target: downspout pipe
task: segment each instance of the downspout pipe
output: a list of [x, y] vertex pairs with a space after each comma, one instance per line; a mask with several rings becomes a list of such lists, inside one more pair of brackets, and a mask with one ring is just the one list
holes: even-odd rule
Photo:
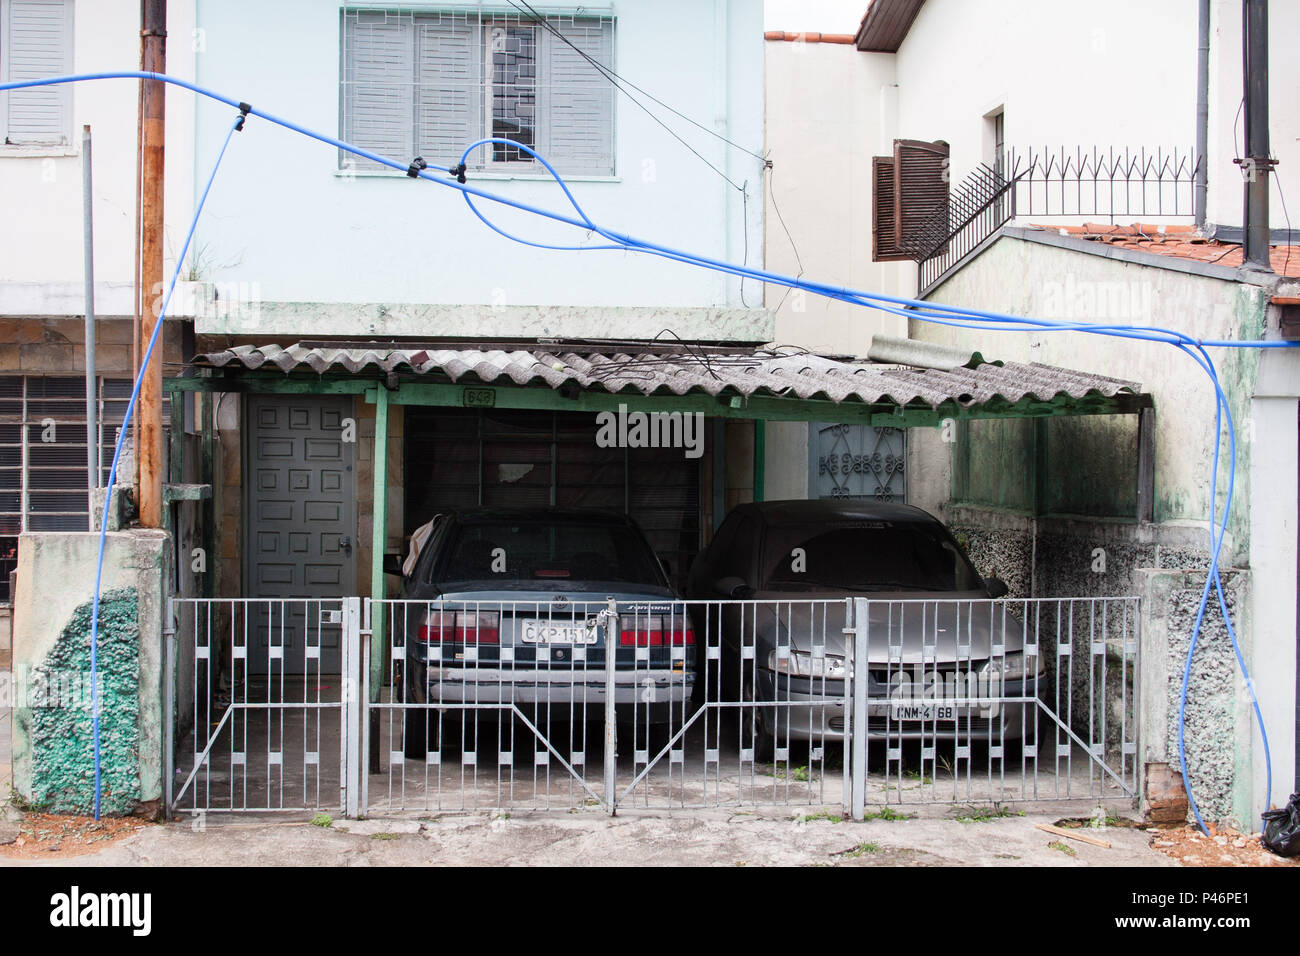
[[1194, 189], [1194, 208], [1196, 225], [1201, 232], [1205, 231], [1207, 219], [1207, 194], [1209, 106], [1209, 71], [1211, 0], [1198, 0], [1197, 90]]
[[1261, 272], [1272, 272], [1269, 256], [1269, 174], [1272, 162], [1269, 156], [1268, 49], [1268, 0], [1243, 0], [1243, 79], [1246, 140], [1244, 175], [1244, 269]]

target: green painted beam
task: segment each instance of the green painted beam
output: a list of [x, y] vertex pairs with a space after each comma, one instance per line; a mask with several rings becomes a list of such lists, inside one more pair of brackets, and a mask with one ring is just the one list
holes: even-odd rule
[[765, 421], [761, 419], [754, 420], [753, 447], [753, 500], [757, 502], [765, 501]]
[[292, 378], [277, 374], [270, 377], [262, 377], [255, 373], [238, 377], [174, 378], [164, 379], [163, 388], [165, 392], [172, 393], [193, 391], [262, 394], [359, 394], [376, 386], [374, 378]]
[[[372, 553], [371, 584], [371, 600], [381, 600], [385, 595], [384, 554], [386, 546], [388, 417], [389, 394], [387, 389], [376, 389], [374, 400], [376, 407], [375, 432], [373, 451]], [[370, 701], [378, 702], [386, 664], [384, 636], [385, 613], [382, 606], [372, 607], [371, 621]]]

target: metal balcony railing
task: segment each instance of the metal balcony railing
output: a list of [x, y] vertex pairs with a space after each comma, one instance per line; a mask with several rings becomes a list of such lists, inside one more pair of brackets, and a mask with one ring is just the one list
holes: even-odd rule
[[918, 296], [924, 297], [997, 237], [998, 231], [1011, 220], [1042, 222], [1060, 219], [1081, 219], [1109, 223], [1193, 218], [1196, 175], [1204, 159], [1189, 151], [1154, 149], [1044, 149], [1010, 150], [997, 169], [981, 164], [952, 191], [949, 207], [928, 219], [905, 244], [906, 252], [919, 263]]

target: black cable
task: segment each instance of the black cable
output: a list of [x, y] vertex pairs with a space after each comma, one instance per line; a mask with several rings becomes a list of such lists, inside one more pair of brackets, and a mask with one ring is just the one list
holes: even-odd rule
[[[740, 145], [671, 106], [594, 59], [544, 22], [544, 17], [525, 0], [520, 0], [534, 17], [549, 28], [562, 40], [595, 66], [602, 72], [636, 90], [654, 102], [719, 140], [759, 160], [764, 160], [764, 157]], [[512, 0], [506, 1], [519, 10], [519, 5]]]
[[1292, 244], [1292, 232], [1291, 225], [1282, 187], [1281, 180], [1277, 175], [1272, 176], [1274, 183], [1277, 187], [1281, 204], [1285, 219], [1287, 229], [1285, 242], [1286, 252], [1283, 268], [1281, 271], [1284, 277], [1289, 266]]
[[[776, 198], [773, 180], [774, 168], [770, 161], [765, 159], [765, 168], [769, 175], [768, 180], [768, 193], [772, 200], [774, 211], [785, 233], [795, 255], [798, 268], [796, 279], [801, 278], [804, 273], [804, 269], [799, 251], [781, 213]], [[780, 309], [793, 287], [787, 286], [786, 290], [778, 304], [776, 310]]]
[[[606, 79], [682, 145], [735, 189], [743, 192], [743, 188], [688, 143], [644, 104], [620, 85], [621, 78], [575, 45], [525, 2], [526, 6], [533, 16], [532, 22], [542, 26], [577, 52], [602, 74]], [[513, 0], [506, 0], [517, 9], [521, 9]], [[648, 94], [644, 94], [652, 99], [656, 99]]]

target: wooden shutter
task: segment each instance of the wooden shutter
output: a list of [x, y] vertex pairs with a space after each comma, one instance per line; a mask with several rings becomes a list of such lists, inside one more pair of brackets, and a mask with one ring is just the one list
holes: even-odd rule
[[908, 258], [902, 251], [897, 242], [894, 161], [893, 157], [872, 157], [872, 261], [890, 261]]
[[547, 20], [556, 33], [541, 29], [544, 98], [539, 122], [541, 151], [562, 174], [612, 175], [614, 171], [613, 136], [615, 90], [612, 83], [586, 57], [612, 68], [613, 54], [613, 23], [608, 20], [560, 17]]
[[949, 146], [944, 142], [926, 142], [911, 140], [894, 140], [893, 184], [895, 243], [900, 249], [910, 252], [922, 225], [932, 216], [947, 212], [949, 197], [948, 170]]
[[[8, 14], [0, 25], [0, 66], [4, 80], [14, 82], [72, 73], [72, 0], [9, 0], [1, 8]], [[22, 145], [64, 145], [70, 142], [71, 112], [71, 85], [20, 90], [0, 95], [0, 107], [6, 143]]]
[[[378, 12], [349, 12], [344, 14], [344, 52], [343, 139], [391, 158], [409, 160], [414, 157], [414, 64], [413, 21], [409, 15]], [[358, 166], [373, 167], [377, 165], [357, 159]]]
[[[417, 153], [431, 163], [456, 166], [465, 147], [482, 137], [483, 92], [481, 83], [482, 53], [478, 41], [477, 25], [461, 13], [416, 19], [416, 71], [415, 116], [417, 136]], [[489, 152], [482, 148], [470, 157], [470, 165], [481, 164]]]

